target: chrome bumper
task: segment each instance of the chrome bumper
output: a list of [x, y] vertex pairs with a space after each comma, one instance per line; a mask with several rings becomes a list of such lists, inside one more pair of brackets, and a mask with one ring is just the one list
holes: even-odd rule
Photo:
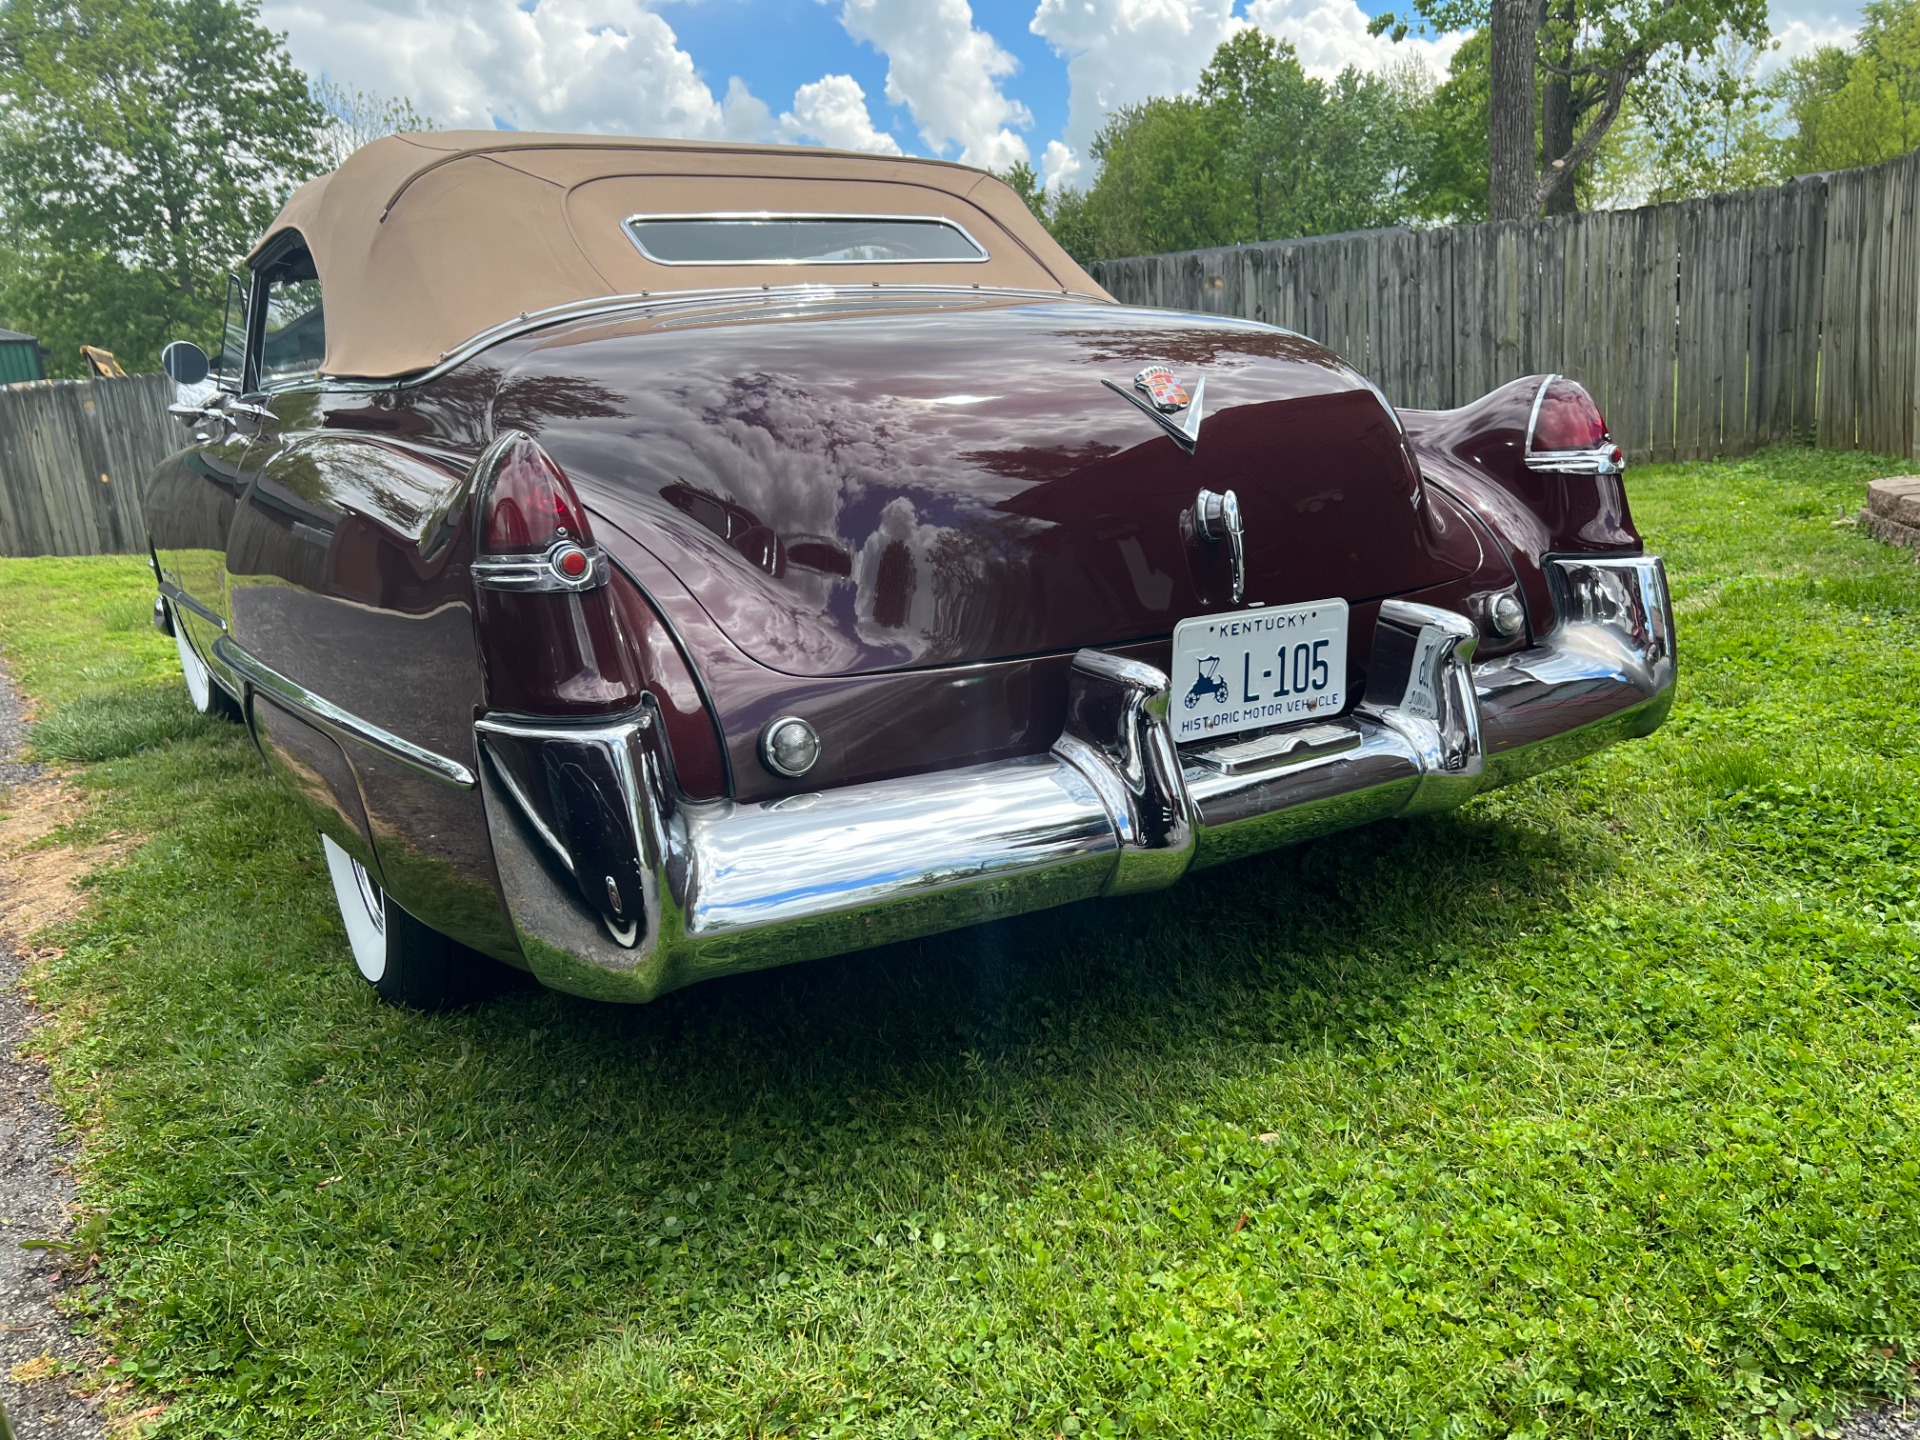
[[1373, 638], [1366, 699], [1345, 718], [1176, 749], [1167, 720], [1169, 677], [1149, 665], [1088, 650], [1074, 661], [1065, 730], [1048, 754], [753, 804], [684, 801], [676, 795], [656, 716], [647, 708], [604, 726], [545, 724], [498, 716], [478, 721], [481, 782], [507, 907], [531, 970], [552, 987], [602, 999], [640, 1001], [703, 978], [854, 950], [1091, 897], [1162, 888], [1195, 869], [1373, 820], [1453, 807], [1475, 794], [1656, 729], [1670, 706], [1676, 669], [1670, 601], [1660, 560], [1635, 556], [1551, 560], [1560, 625], [1538, 647], [1474, 665], [1475, 627], [1457, 613], [1400, 601], [1384, 602]]

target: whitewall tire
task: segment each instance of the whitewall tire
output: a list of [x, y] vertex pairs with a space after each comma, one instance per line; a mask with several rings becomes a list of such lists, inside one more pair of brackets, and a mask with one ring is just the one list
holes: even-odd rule
[[384, 894], [360, 861], [347, 854], [336, 842], [324, 835], [320, 839], [355, 966], [366, 981], [377, 986], [387, 973], [388, 965]]
[[422, 1010], [441, 1009], [483, 998], [497, 989], [506, 967], [428, 927], [395, 902], [363, 865], [328, 836], [320, 836], [326, 864], [356, 970], [385, 1002]]
[[209, 668], [186, 635], [185, 627], [177, 611], [172, 618], [173, 633], [190, 703], [195, 711], [203, 715], [238, 721], [240, 717], [239, 705], [214, 679]]

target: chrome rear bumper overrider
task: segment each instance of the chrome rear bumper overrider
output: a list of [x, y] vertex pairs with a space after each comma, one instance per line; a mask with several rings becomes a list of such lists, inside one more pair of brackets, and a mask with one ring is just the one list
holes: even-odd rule
[[1656, 557], [1565, 557], [1549, 561], [1560, 623], [1539, 646], [1475, 665], [1476, 629], [1457, 613], [1391, 599], [1380, 608], [1363, 702], [1345, 718], [1177, 749], [1167, 721], [1169, 678], [1151, 665], [1085, 650], [1074, 661], [1065, 730], [1048, 754], [750, 804], [678, 798], [657, 718], [649, 707], [608, 724], [580, 726], [493, 715], [477, 723], [482, 786], [505, 898], [530, 968], [550, 986], [604, 999], [639, 1001], [702, 978], [839, 953], [1101, 895], [1159, 889], [1200, 868], [1372, 820], [1432, 811], [1658, 727], [1671, 704], [1676, 665], [1665, 571]]

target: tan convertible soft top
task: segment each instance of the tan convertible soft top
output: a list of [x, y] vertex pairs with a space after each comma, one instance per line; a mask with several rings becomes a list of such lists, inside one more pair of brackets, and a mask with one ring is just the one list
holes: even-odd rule
[[[298, 231], [314, 256], [325, 304], [326, 374], [343, 377], [390, 377], [428, 369], [483, 331], [536, 311], [600, 297], [811, 282], [964, 285], [1105, 294], [1046, 233], [1014, 191], [991, 175], [954, 164], [806, 148], [501, 131], [457, 131], [395, 135], [362, 147], [333, 173], [307, 183], [292, 196], [254, 255], [288, 230]], [[986, 263], [863, 263], [831, 265], [663, 265], [646, 259], [621, 227], [628, 216], [764, 212], [791, 214], [942, 217], [961, 224], [989, 254]]]

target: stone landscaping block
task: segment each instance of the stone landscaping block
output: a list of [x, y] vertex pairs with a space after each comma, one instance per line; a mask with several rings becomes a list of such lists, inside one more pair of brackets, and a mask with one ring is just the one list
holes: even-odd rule
[[1903, 546], [1920, 552], [1920, 476], [1899, 476], [1879, 479], [1869, 482], [1867, 507], [1861, 512], [1860, 522], [1869, 533], [1883, 542]]
[[1920, 526], [1920, 476], [1885, 477], [1871, 482], [1868, 488], [1868, 513], [1883, 516], [1906, 526]]
[[1865, 511], [1861, 515], [1862, 524], [1875, 538], [1887, 543], [1897, 545], [1920, 551], [1920, 526], [1909, 525], [1883, 515]]

